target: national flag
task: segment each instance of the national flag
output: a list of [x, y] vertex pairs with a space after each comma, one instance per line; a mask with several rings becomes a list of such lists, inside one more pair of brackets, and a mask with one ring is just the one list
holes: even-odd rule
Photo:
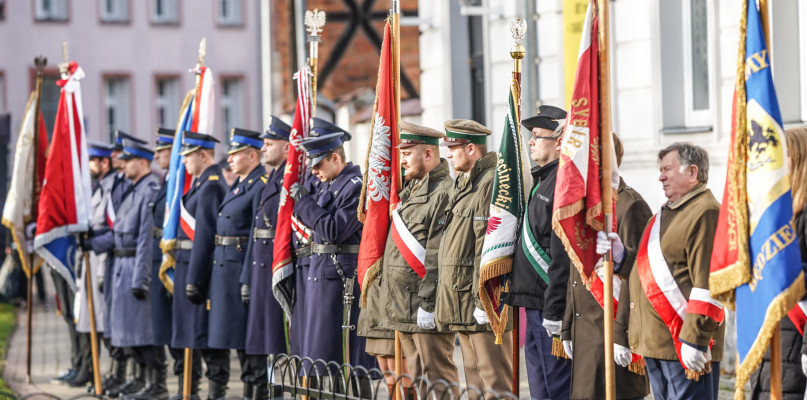
[[[595, 267], [601, 257], [596, 252], [596, 233], [605, 228], [602, 201], [602, 191], [609, 188], [601, 188], [600, 169], [602, 152], [601, 143], [599, 100], [599, 72], [598, 17], [589, 3], [582, 32], [574, 90], [563, 136], [553, 204], [553, 229], [563, 243], [572, 263], [578, 270], [588, 289], [596, 276]], [[617, 190], [619, 181], [616, 168], [612, 168], [612, 190]], [[612, 159], [612, 165], [616, 166], [615, 153], [612, 147], [608, 152]]]
[[[17, 141], [10, 184], [2, 214], [2, 224], [9, 229], [18, 251], [24, 272], [28, 277], [33, 262], [31, 255], [26, 252], [25, 239], [25, 226], [36, 221], [38, 214], [38, 203], [45, 171], [48, 140], [45, 124], [41, 112], [36, 116], [36, 107], [37, 99], [35, 90], [30, 96], [23, 117]], [[36, 129], [35, 123], [39, 123], [36, 149], [34, 149], [34, 141]], [[39, 269], [34, 265], [34, 273]], [[33, 177], [36, 170], [36, 178]]]
[[89, 162], [82, 104], [80, 80], [86, 75], [76, 62], [71, 62], [57, 83], [62, 88], [59, 100], [50, 149], [46, 163], [37, 219], [37, 232], [34, 245], [37, 254], [41, 257], [64, 278], [71, 290], [75, 291], [75, 267], [78, 261], [78, 239], [76, 234], [89, 230], [91, 213], [90, 202], [92, 190], [90, 180]]
[[507, 111], [501, 143], [499, 148], [497, 166], [495, 172], [486, 234], [484, 239], [480, 265], [479, 295], [495, 336], [495, 343], [501, 343], [501, 337], [507, 325], [508, 309], [500, 300], [501, 294], [509, 289], [510, 277], [517, 240], [527, 202], [527, 181], [530, 180], [527, 166], [522, 157], [523, 145], [520, 130], [520, 115], [518, 104], [520, 97], [519, 81], [513, 79], [510, 84]]
[[303, 182], [306, 172], [306, 152], [298, 145], [302, 140], [308, 137], [312, 109], [311, 78], [312, 74], [308, 65], [293, 75], [297, 82], [297, 102], [290, 137], [290, 144], [284, 174], [284, 179], [280, 195], [276, 231], [273, 247], [272, 288], [273, 294], [289, 319], [291, 315], [292, 293], [286, 280], [293, 276], [294, 268], [292, 261], [292, 223], [294, 218], [294, 233], [305, 237], [306, 227], [293, 216], [294, 201], [289, 196], [289, 190], [292, 185], [299, 182]]
[[[393, 61], [392, 56], [393, 50], [389, 20], [384, 27], [384, 37], [381, 49], [372, 126], [368, 143], [368, 151], [365, 163], [365, 171], [358, 209], [358, 218], [364, 225], [358, 257], [357, 274], [362, 294], [360, 303], [363, 308], [366, 304], [366, 290], [381, 273], [383, 258], [390, 226], [390, 209], [399, 205], [398, 191], [400, 187], [400, 168], [398, 148], [399, 134], [396, 112], [397, 107], [396, 103]], [[403, 240], [399, 249], [404, 252], [409, 248]]]
[[736, 203], [738, 209], [748, 213], [745, 219], [741, 213], [733, 218], [725, 217], [729, 227], [736, 223], [736, 229], [730, 229], [727, 236], [719, 225], [712, 258], [724, 261], [711, 268], [710, 289], [712, 296], [720, 295], [731, 300], [730, 292], [733, 288], [736, 311], [738, 364], [735, 397], [743, 396], [743, 386], [762, 360], [774, 330], [779, 329], [779, 323], [804, 294], [804, 279], [794, 223], [785, 137], [770, 66], [771, 61], [759, 12], [755, 1], [743, 1], [743, 12], [739, 26], [747, 28], [740, 33], [734, 116], [733, 146], [730, 150], [730, 168], [727, 177], [728, 199]]
[[197, 65], [193, 70], [196, 76], [195, 88], [188, 93], [183, 102], [172, 148], [168, 174], [166, 181], [166, 209], [163, 230], [163, 235], [160, 245], [163, 252], [163, 259], [158, 276], [168, 291], [173, 293], [173, 273], [176, 260], [173, 253], [178, 239], [179, 229], [183, 230], [192, 241], [195, 227], [195, 219], [185, 209], [181, 198], [190, 188], [192, 177], [188, 174], [182, 161], [183, 157], [181, 154], [182, 140], [185, 131], [207, 134], [211, 134], [214, 125], [215, 109], [214, 81], [212, 72], [208, 67]]

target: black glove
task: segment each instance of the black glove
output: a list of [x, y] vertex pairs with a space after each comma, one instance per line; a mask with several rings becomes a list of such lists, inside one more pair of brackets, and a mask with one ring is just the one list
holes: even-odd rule
[[248, 307], [250, 300], [250, 286], [246, 284], [242, 284], [241, 287], [241, 298], [242, 304], [246, 307]]
[[309, 194], [309, 193], [299, 182], [292, 185], [289, 190], [289, 197], [296, 203], [303, 197]]
[[200, 289], [196, 286], [192, 284], [186, 284], [185, 290], [186, 292], [186, 296], [191, 303], [196, 304], [200, 304], [204, 302], [204, 297]]
[[89, 232], [88, 233], [79, 235], [79, 245], [83, 252], [88, 253], [92, 251], [91, 238], [90, 240], [91, 236]]
[[147, 295], [147, 291], [143, 289], [137, 288], [132, 288], [132, 293], [137, 300], [145, 300]]

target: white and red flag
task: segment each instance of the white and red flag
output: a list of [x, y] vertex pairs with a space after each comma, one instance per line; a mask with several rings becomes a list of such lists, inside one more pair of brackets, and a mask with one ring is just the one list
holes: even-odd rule
[[[364, 224], [358, 257], [357, 274], [362, 293], [361, 305], [366, 304], [366, 291], [376, 277], [380, 276], [389, 228], [391, 207], [396, 207], [400, 202], [398, 195], [400, 180], [399, 156], [397, 147], [399, 139], [396, 102], [390, 26], [389, 21], [385, 25], [380, 59], [371, 134], [365, 168], [365, 172], [358, 211], [358, 217]], [[393, 225], [393, 236], [397, 235], [396, 244], [410, 265], [422, 277], [425, 273], [419, 253], [420, 244], [415, 240], [404, 240], [409, 233], [404, 224], [398, 229]]]
[[46, 163], [37, 221], [37, 232], [34, 245], [36, 252], [53, 268], [64, 277], [71, 289], [75, 291], [75, 266], [78, 261], [78, 233], [88, 231], [91, 212], [90, 206], [91, 190], [88, 154], [83, 114], [80, 81], [85, 74], [76, 62], [71, 62], [62, 77], [57, 83], [62, 89], [59, 100], [50, 149]]

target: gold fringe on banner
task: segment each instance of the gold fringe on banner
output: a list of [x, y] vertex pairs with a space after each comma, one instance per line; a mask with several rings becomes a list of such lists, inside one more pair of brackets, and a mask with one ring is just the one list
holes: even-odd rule
[[368, 291], [375, 279], [381, 276], [382, 270], [383, 257], [382, 257], [370, 266], [365, 274], [361, 287], [362, 288], [360, 298], [360, 308], [366, 308], [367, 304], [367, 299]]
[[178, 241], [177, 239], [172, 239], [170, 240], [161, 240], [160, 247], [163, 253], [163, 259], [158, 273], [160, 281], [162, 282], [168, 292], [173, 295], [174, 293], [173, 281], [168, 276], [167, 271], [175, 267], [176, 262], [173, 251]]
[[552, 335], [552, 350], [551, 354], [556, 357], [563, 359], [569, 359], [568, 355], [566, 354], [562, 344], [562, 340], [560, 336]]
[[589, 291], [596, 275], [596, 273], [593, 269], [590, 274], [586, 274], [582, 262], [572, 246], [570, 241], [561, 225], [560, 221], [576, 215], [582, 211], [584, 207], [584, 198], [570, 205], [559, 209], [553, 212], [552, 219], [552, 226], [554, 231], [563, 244], [573, 266], [577, 269], [586, 287]]
[[[495, 344], [501, 344], [503, 332], [507, 329], [508, 313], [509, 306], [502, 307], [501, 315], [497, 314], [492, 301], [487, 292], [486, 284], [489, 280], [503, 276], [512, 272], [513, 256], [511, 255], [497, 258], [492, 260], [483, 266], [480, 270], [479, 285], [478, 289], [481, 302], [488, 317], [491, 328], [496, 337]], [[502, 289], [500, 284], [498, 288], [494, 288], [494, 295], [497, 299], [501, 299]], [[505, 291], [510, 289], [507, 287]]]
[[632, 362], [628, 365], [628, 368], [629, 372], [642, 376], [646, 376], [646, 369], [645, 362], [643, 358], [640, 358], [638, 361]]

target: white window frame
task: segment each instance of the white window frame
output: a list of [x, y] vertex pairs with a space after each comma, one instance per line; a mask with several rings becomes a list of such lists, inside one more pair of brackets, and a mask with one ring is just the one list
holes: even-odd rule
[[[179, 7], [178, 0], [152, 0], [152, 22], [156, 24], [174, 24], [179, 22]], [[162, 3], [163, 14], [158, 14], [158, 3]]]
[[[125, 76], [116, 76], [114, 77], [108, 77], [104, 78], [104, 110], [103, 115], [110, 135], [117, 129], [128, 132], [132, 132], [131, 106], [131, 82], [129, 77]], [[115, 93], [110, 97], [110, 85], [113, 85]], [[113, 121], [110, 121], [110, 108], [114, 113]]]
[[[231, 26], [238, 26], [243, 24], [244, 19], [243, 4], [242, 0], [217, 0], [218, 6], [218, 17], [220, 25]], [[225, 8], [226, 10], [227, 16], [225, 16]]]
[[[241, 77], [230, 77], [221, 79], [221, 102], [222, 122], [225, 138], [229, 138], [230, 132], [233, 127], [243, 127], [245, 122], [244, 109], [244, 79]], [[231, 88], [227, 87], [233, 83], [237, 83], [237, 89], [234, 94]]]
[[[179, 96], [180, 78], [171, 76], [162, 76], [155, 79], [155, 90], [156, 120], [158, 125], [165, 128], [172, 129], [178, 123], [180, 101]], [[160, 92], [160, 83], [164, 83], [164, 91], [162, 95]], [[161, 120], [161, 111], [164, 116], [164, 120]]]
[[715, 95], [716, 71], [716, 51], [714, 43], [715, 33], [715, 16], [716, 12], [713, 0], [706, 0], [707, 10], [707, 24], [706, 28], [707, 36], [707, 48], [708, 94], [709, 108], [695, 111], [693, 101], [693, 77], [692, 60], [691, 9], [691, 0], [683, 0], [682, 4], [683, 38], [683, 55], [682, 55], [684, 83], [684, 121], [686, 127], [713, 125], [716, 100]]
[[[120, 23], [129, 21], [129, 0], [100, 0], [101, 14], [101, 20], [104, 22]], [[112, 6], [111, 10], [106, 7]]]
[[[36, 0], [35, 7], [35, 17], [37, 21], [64, 21], [68, 20], [67, 3], [68, 0]], [[47, 9], [45, 8], [46, 4], [49, 5]]]

